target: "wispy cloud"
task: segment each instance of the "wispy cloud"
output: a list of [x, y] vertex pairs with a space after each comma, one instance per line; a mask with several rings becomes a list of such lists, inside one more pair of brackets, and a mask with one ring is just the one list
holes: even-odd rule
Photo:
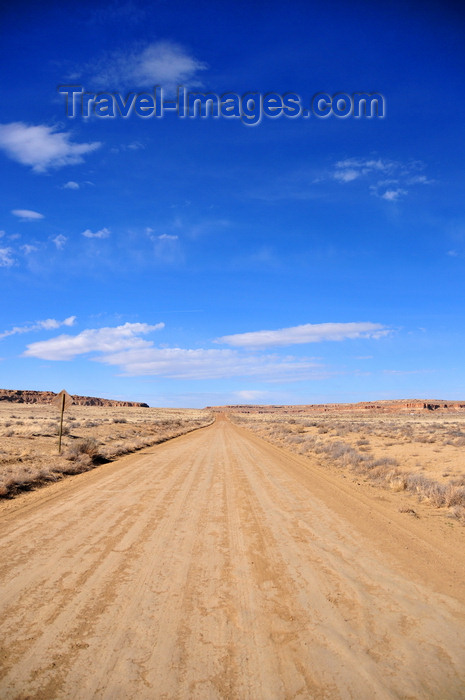
[[178, 43], [166, 40], [161, 40], [141, 47], [140, 45], [129, 51], [119, 51], [108, 54], [96, 63], [86, 66], [85, 72], [90, 72], [92, 84], [98, 87], [104, 87], [108, 89], [146, 87], [152, 88], [156, 85], [161, 85], [166, 90], [170, 92], [174, 91], [178, 85], [193, 87], [201, 85], [198, 74], [206, 68], [206, 64], [193, 56], [188, 50]]
[[63, 326], [67, 326], [68, 327], [73, 326], [76, 320], [76, 316], [70, 316], [61, 321], [52, 318], [38, 321], [31, 324], [27, 324], [22, 326], [16, 326], [11, 329], [1, 332], [0, 333], [0, 339], [14, 335], [43, 330], [55, 330]]
[[343, 184], [364, 179], [368, 182], [370, 193], [386, 201], [395, 202], [408, 194], [407, 186], [424, 185], [431, 184], [435, 181], [418, 171], [424, 170], [425, 166], [421, 161], [410, 161], [406, 163], [382, 158], [348, 158], [336, 162], [330, 175], [333, 179]]
[[165, 323], [159, 323], [155, 325], [150, 325], [143, 323], [127, 323], [117, 327], [106, 327], [98, 329], [87, 329], [74, 336], [65, 334], [49, 340], [36, 342], [27, 346], [24, 356], [41, 358], [47, 360], [71, 360], [79, 355], [98, 352], [113, 353], [131, 348], [144, 348], [151, 345], [150, 341], [143, 340], [140, 336], [163, 328]]
[[379, 159], [353, 158], [341, 160], [336, 162], [334, 168], [333, 177], [337, 180], [344, 182], [349, 182], [355, 179], [362, 177], [371, 173], [390, 173], [397, 169], [399, 164], [393, 161]]
[[366, 322], [355, 322], [353, 323], [332, 323], [308, 324], [275, 330], [265, 330], [224, 336], [215, 340], [216, 343], [225, 344], [237, 347], [248, 348], [263, 348], [329, 341], [340, 341], [358, 338], [371, 338], [378, 339], [392, 332], [381, 324]]
[[24, 165], [31, 166], [34, 172], [42, 173], [51, 168], [57, 168], [82, 162], [84, 155], [91, 153], [101, 146], [100, 142], [80, 143], [72, 143], [70, 133], [59, 131], [57, 126], [37, 125], [29, 125], [22, 122], [12, 122], [14, 123], [0, 125], [0, 147], [11, 159]]
[[421, 374], [430, 373], [436, 371], [436, 370], [425, 369], [407, 370], [398, 370], [388, 369], [384, 369], [381, 371], [385, 374], [392, 375], [400, 375]]
[[184, 216], [176, 215], [169, 221], [161, 225], [154, 227], [145, 227], [145, 234], [152, 240], [165, 238], [167, 240], [169, 236], [178, 237], [181, 233], [185, 238], [196, 239], [209, 235], [220, 233], [231, 227], [232, 223], [230, 220], [223, 218], [205, 218], [194, 221]]
[[109, 229], [105, 227], [93, 233], [90, 229], [86, 229], [82, 234], [84, 237], [101, 239], [109, 237], [111, 233]]
[[44, 215], [38, 212], [32, 210], [22, 209], [14, 209], [11, 213], [22, 221], [32, 221], [44, 219]]
[[15, 262], [13, 255], [13, 250], [9, 247], [0, 248], [0, 267], [11, 267]]
[[55, 245], [57, 249], [58, 250], [62, 250], [64, 247], [67, 241], [67, 237], [62, 234], [58, 234], [57, 236], [52, 239], [52, 241]]
[[97, 3], [87, 14], [89, 23], [94, 24], [102, 24], [107, 28], [110, 22], [118, 23], [123, 22], [125, 26], [139, 23], [146, 15], [147, 9], [141, 7], [139, 3], [121, 0], [113, 0], [100, 6]]
[[30, 244], [25, 244], [21, 246], [20, 247], [22, 251], [23, 251], [25, 255], [28, 255], [38, 250], [37, 246]]
[[240, 390], [233, 393], [239, 399], [245, 401], [255, 401], [264, 398], [268, 396], [268, 392], [266, 392], [259, 390]]
[[76, 190], [80, 189], [80, 184], [74, 181], [68, 181], [63, 185], [63, 189], [67, 189]]

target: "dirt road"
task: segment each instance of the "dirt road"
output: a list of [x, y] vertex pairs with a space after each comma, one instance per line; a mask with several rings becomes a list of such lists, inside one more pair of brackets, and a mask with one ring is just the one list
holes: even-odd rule
[[384, 698], [465, 698], [465, 571], [454, 539], [449, 543], [409, 518], [305, 460], [270, 445], [223, 419], [214, 425], [0, 506], [0, 698], [151, 699], [172, 698], [272, 700], [276, 698], [353, 698], [358, 700]]

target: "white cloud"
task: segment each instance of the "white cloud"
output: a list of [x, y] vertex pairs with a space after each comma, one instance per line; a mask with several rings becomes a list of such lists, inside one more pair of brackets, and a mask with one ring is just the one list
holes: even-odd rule
[[13, 257], [13, 250], [8, 247], [0, 248], [0, 267], [11, 267], [15, 261]]
[[342, 182], [349, 182], [354, 180], [360, 177], [362, 173], [358, 170], [350, 168], [345, 169], [337, 170], [334, 173], [334, 178]]
[[365, 322], [356, 322], [354, 323], [332, 323], [308, 324], [276, 330], [266, 330], [225, 336], [218, 338], [215, 342], [237, 347], [254, 348], [262, 348], [328, 341], [339, 341], [358, 338], [379, 338], [387, 335], [390, 331], [380, 324]]
[[138, 336], [146, 334], [164, 327], [164, 323], [159, 323], [155, 325], [150, 325], [142, 323], [127, 323], [117, 327], [106, 327], [98, 329], [87, 329], [75, 336], [67, 335], [62, 335], [46, 341], [40, 341], [27, 346], [24, 356], [33, 357], [49, 360], [70, 360], [79, 355], [95, 352], [106, 352], [113, 353], [131, 348], [142, 348], [152, 345], [149, 341], [144, 340]]
[[41, 220], [45, 216], [38, 212], [32, 210], [22, 209], [16, 209], [11, 212], [14, 216], [19, 218], [23, 221], [28, 221]]
[[109, 237], [111, 232], [108, 228], [105, 227], [101, 229], [94, 233], [89, 229], [85, 230], [82, 234], [84, 236], [88, 238], [96, 238], [101, 239]]
[[152, 341], [146, 340], [142, 336], [163, 328], [164, 324], [149, 325], [144, 323], [127, 323], [121, 326], [85, 330], [74, 336], [65, 334], [51, 339], [29, 344], [23, 356], [56, 361], [73, 359], [80, 355], [92, 353], [96, 355], [92, 359], [108, 365], [118, 367], [123, 374], [129, 376], [160, 376], [181, 379], [195, 379], [199, 380], [234, 377], [253, 377], [268, 381], [318, 379], [328, 375], [326, 370], [317, 364], [313, 358], [243, 353], [234, 349], [210, 349], [200, 348], [194, 349], [174, 347], [155, 347]]
[[69, 181], [63, 185], [63, 189], [67, 189], [76, 190], [80, 189], [80, 184], [74, 181]]
[[164, 240], [171, 241], [178, 240], [179, 237], [176, 235], [162, 234], [158, 236], [159, 241], [160, 240]]
[[58, 250], [62, 250], [64, 247], [67, 241], [67, 237], [62, 234], [59, 234], [54, 238], [52, 240]]
[[394, 190], [386, 190], [382, 195], [378, 195], [383, 199], [389, 201], [394, 201], [398, 200], [401, 196], [405, 196], [409, 192], [401, 188], [398, 188]]
[[24, 165], [31, 166], [34, 171], [39, 173], [44, 172], [51, 168], [58, 168], [68, 165], [79, 163], [83, 161], [83, 156], [99, 148], [101, 142], [79, 143], [81, 144], [71, 142], [71, 134], [64, 132], [59, 132], [57, 126], [36, 125], [29, 125], [22, 122], [12, 122], [14, 123], [0, 125], [0, 146], [10, 158]]
[[62, 326], [70, 327], [75, 324], [76, 316], [70, 316], [62, 321], [58, 321], [55, 319], [48, 319], [36, 321], [35, 323], [23, 326], [16, 326], [6, 331], [0, 332], [0, 339], [14, 335], [43, 330], [55, 330]]
[[166, 90], [170, 92], [174, 91], [178, 85], [193, 87], [202, 85], [198, 79], [198, 73], [206, 68], [206, 64], [193, 57], [183, 46], [167, 40], [152, 43], [142, 48], [138, 48], [129, 52], [116, 52], [107, 56], [96, 65], [89, 67], [93, 73], [92, 80], [95, 85], [113, 90], [123, 86], [132, 87], [147, 87], [152, 88], [156, 85], [161, 85]]
[[151, 346], [103, 355], [98, 360], [104, 363], [119, 366], [125, 375], [134, 376], [161, 376], [178, 379], [188, 379], [203, 380], [247, 376], [269, 381], [279, 381], [284, 379], [294, 381], [321, 377], [323, 370], [310, 358], [283, 357], [275, 355], [253, 355], [241, 354], [237, 350], [217, 349], [156, 348]]

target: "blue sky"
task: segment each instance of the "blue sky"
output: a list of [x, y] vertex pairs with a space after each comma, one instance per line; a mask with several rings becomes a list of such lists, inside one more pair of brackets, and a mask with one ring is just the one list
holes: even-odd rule
[[[465, 21], [463, 12], [453, 3], [341, 2], [97, 2], [15, 2], [1, 12], [2, 100], [0, 111], [0, 285], [1, 289], [0, 362], [1, 387], [51, 390], [143, 401], [155, 406], [200, 406], [231, 403], [305, 403], [419, 397], [465, 399], [464, 312], [465, 213], [464, 206]], [[316, 93], [380, 92], [386, 100], [385, 118], [265, 118], [254, 127], [235, 119], [181, 119], [172, 112], [160, 118], [68, 118], [58, 85], [80, 84], [88, 92], [152, 92], [155, 85], [218, 93], [297, 93], [307, 105]]]

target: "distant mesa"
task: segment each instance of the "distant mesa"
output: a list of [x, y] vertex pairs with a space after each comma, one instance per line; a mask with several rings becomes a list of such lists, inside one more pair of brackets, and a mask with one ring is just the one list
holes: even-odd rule
[[[22, 390], [12, 390], [0, 389], [0, 401], [4, 401], [13, 403], [36, 404], [51, 404], [57, 393], [46, 391]], [[72, 398], [75, 405], [90, 406], [115, 407], [126, 407], [149, 408], [148, 404], [139, 402], [120, 401], [86, 396], [73, 395]]]
[[212, 407], [207, 407], [208, 410], [216, 412], [235, 411], [243, 413], [272, 413], [278, 410], [282, 413], [297, 414], [310, 412], [330, 413], [334, 412], [385, 413], [420, 413], [436, 411], [441, 413], [465, 410], [465, 401], [453, 401], [414, 399], [406, 399], [404, 400], [383, 400], [372, 402], [321, 404], [295, 405], [236, 405]]

